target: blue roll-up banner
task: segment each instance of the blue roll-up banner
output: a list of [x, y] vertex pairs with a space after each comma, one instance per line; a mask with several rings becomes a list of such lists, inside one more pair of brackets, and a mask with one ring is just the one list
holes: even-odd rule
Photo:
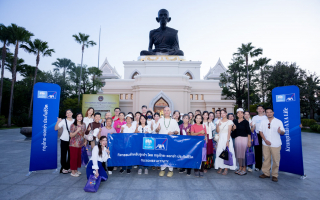
[[43, 170], [50, 169], [57, 169], [57, 133], [54, 129], [59, 113], [60, 92], [61, 90], [60, 86], [56, 84], [47, 83], [43, 83], [39, 82], [34, 85], [33, 108], [32, 138], [29, 171]]
[[272, 90], [272, 98], [273, 102], [274, 116], [282, 121], [285, 129], [285, 134], [281, 138], [282, 142], [280, 164], [279, 170], [300, 175], [304, 175], [303, 158], [302, 149], [301, 130], [300, 126], [301, 122], [300, 117], [300, 94], [298, 86], [285, 86], [283, 87], [277, 87]]
[[151, 166], [160, 166], [184, 168], [200, 168], [202, 157], [202, 150], [205, 141], [203, 136], [187, 136], [151, 134], [135, 133], [124, 133], [122, 134], [108, 134], [108, 144], [111, 159], [108, 159], [108, 166], [130, 166], [134, 165]]

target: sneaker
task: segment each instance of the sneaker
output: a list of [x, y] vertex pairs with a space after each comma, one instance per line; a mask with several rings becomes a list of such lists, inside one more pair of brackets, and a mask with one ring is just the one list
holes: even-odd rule
[[173, 171], [169, 171], [167, 174], [167, 177], [172, 177], [173, 175]]
[[200, 173], [201, 172], [197, 171], [195, 173], [194, 171], [195, 177], [200, 177]]
[[255, 171], [261, 171], [257, 168], [255, 168]]
[[79, 171], [75, 172], [80, 175], [83, 174]]
[[191, 172], [187, 172], [187, 176], [190, 176], [191, 174]]
[[157, 170], [160, 170], [162, 168], [158, 167], [157, 166]]
[[156, 167], [152, 167], [152, 170], [156, 170]]
[[70, 169], [68, 169], [68, 173], [71, 173], [73, 171]]
[[159, 176], [162, 177], [165, 175], [165, 171], [163, 170], [162, 169], [159, 173]]
[[254, 171], [250, 168], [247, 169], [248, 172], [251, 172]]
[[73, 174], [72, 172], [71, 175], [71, 176], [75, 177], [79, 177], [79, 174], [77, 173]]
[[145, 173], [147, 176], [148, 172], [148, 169], [145, 169]]
[[117, 169], [117, 167], [114, 167], [113, 171], [116, 171]]
[[139, 169], [138, 172], [139, 175], [143, 174], [142, 173], [142, 169]]
[[108, 174], [111, 175], [112, 173], [112, 171], [108, 171]]
[[127, 169], [127, 174], [130, 174], [131, 172], [131, 170], [129, 169]]
[[137, 168], [137, 166], [134, 166], [134, 168]]
[[122, 174], [124, 171], [122, 168], [119, 172]]
[[181, 169], [180, 168], [179, 173], [184, 173], [185, 171], [185, 169]]
[[200, 172], [199, 176], [200, 174], [200, 178], [203, 178], [204, 176], [204, 172]]
[[68, 170], [63, 169], [62, 172], [64, 174], [68, 174], [69, 173]]

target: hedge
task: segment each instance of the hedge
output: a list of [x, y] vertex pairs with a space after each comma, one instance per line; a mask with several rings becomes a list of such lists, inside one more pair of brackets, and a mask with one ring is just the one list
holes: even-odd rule
[[310, 129], [312, 125], [317, 124], [316, 120], [312, 119], [301, 119], [302, 126], [305, 127], [310, 127]]

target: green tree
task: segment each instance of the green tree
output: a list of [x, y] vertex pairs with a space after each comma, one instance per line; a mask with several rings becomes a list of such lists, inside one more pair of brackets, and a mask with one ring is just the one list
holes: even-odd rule
[[[83, 33], [78, 32], [80, 33], [78, 35], [76, 34], [72, 35], [77, 43], [81, 44], [82, 48], [82, 53], [81, 64], [80, 73], [80, 77], [82, 77], [82, 72], [83, 56], [85, 46], [87, 49], [89, 46], [93, 46], [97, 44], [93, 41], [89, 41], [89, 38], [90, 36]], [[80, 105], [80, 95], [81, 79], [78, 87], [78, 105]]]
[[10, 36], [10, 42], [11, 40], [13, 44], [14, 42], [15, 48], [14, 59], [12, 73], [12, 82], [10, 96], [9, 112], [8, 119], [8, 127], [11, 127], [12, 107], [14, 105], [12, 104], [14, 88], [14, 81], [16, 78], [16, 69], [17, 61], [18, 57], [19, 45], [25, 43], [29, 41], [31, 36], [33, 36], [33, 34], [25, 29], [24, 27], [20, 27], [15, 24], [11, 24], [10, 28], [9, 26]]
[[8, 51], [6, 48], [7, 45], [8, 47], [11, 42], [9, 41], [10, 39], [10, 34], [9, 27], [6, 26], [2, 24], [0, 24], [0, 40], [3, 44], [1, 57], [2, 63], [1, 65], [0, 64], [1, 72], [1, 78], [0, 95], [0, 116], [1, 114], [2, 97], [3, 89], [3, 85], [4, 71], [4, 67], [1, 67], [2, 66], [5, 66], [5, 61], [6, 55]]
[[30, 103], [29, 112], [28, 116], [30, 119], [31, 114], [33, 98], [33, 93], [34, 89], [33, 88], [36, 82], [37, 73], [38, 67], [40, 60], [40, 55], [44, 56], [42, 57], [49, 56], [51, 57], [52, 53], [56, 52], [53, 50], [55, 49], [49, 49], [48, 43], [40, 40], [41, 39], [35, 39], [33, 42], [28, 40], [27, 45], [21, 44], [20, 47], [21, 48], [25, 49], [26, 52], [36, 55], [36, 66], [34, 78], [34, 82], [32, 87], [32, 91]]
[[265, 57], [263, 58], [259, 58], [258, 60], [254, 60], [254, 65], [260, 69], [260, 78], [259, 82], [260, 88], [261, 96], [263, 103], [265, 103], [266, 83], [266, 79], [265, 79], [268, 73], [270, 66], [268, 66], [268, 63], [272, 60]]
[[[96, 77], [98, 77], [102, 75], [102, 71], [97, 67], [91, 67], [89, 68], [88, 69], [88, 74], [92, 76], [92, 83], [93, 87], [92, 89], [92, 93], [96, 93], [103, 85], [101, 81], [102, 80]], [[96, 90], [93, 89], [96, 87]]]
[[278, 61], [275, 65], [270, 68], [270, 74], [267, 80], [268, 86], [267, 84], [268, 96], [268, 101], [269, 105], [272, 105], [272, 90], [276, 87], [294, 85], [298, 86], [301, 92], [300, 96], [303, 96], [304, 91], [303, 88], [305, 85], [305, 76], [306, 72], [297, 66], [296, 63], [289, 64], [286, 62], [282, 62]]
[[319, 87], [320, 82], [319, 77], [314, 73], [310, 73], [305, 75], [305, 84], [302, 90], [301, 101], [304, 101], [309, 109], [305, 111], [310, 114], [310, 119], [314, 119], [314, 115], [315, 111], [319, 108], [319, 106], [317, 102], [319, 102], [320, 85]]
[[248, 110], [250, 107], [250, 91], [249, 93], [250, 87], [249, 74], [248, 63], [249, 55], [252, 58], [257, 56], [262, 55], [263, 50], [260, 48], [256, 48], [250, 44], [252, 44], [251, 42], [247, 44], [242, 44], [241, 47], [238, 48], [238, 52], [232, 55], [241, 56], [245, 59], [247, 71], [247, 81], [248, 105]]
[[244, 61], [242, 57], [234, 57], [228, 67], [227, 72], [220, 75], [221, 78], [220, 81], [224, 86], [222, 91], [222, 95], [223, 95], [230, 99], [235, 99], [238, 106], [239, 107], [243, 107], [243, 100], [245, 97], [245, 90], [246, 76], [246, 72], [243, 66], [244, 65]]
[[61, 68], [63, 71], [63, 84], [59, 85], [61, 86], [61, 97], [64, 96], [65, 96], [65, 91], [68, 86], [67, 87], [66, 74], [67, 76], [66, 72], [68, 72], [71, 68], [71, 67], [76, 65], [69, 59], [65, 58], [59, 59], [61, 58], [57, 58], [57, 61], [53, 62], [52, 65], [57, 66], [54, 69], [54, 71], [59, 71]]

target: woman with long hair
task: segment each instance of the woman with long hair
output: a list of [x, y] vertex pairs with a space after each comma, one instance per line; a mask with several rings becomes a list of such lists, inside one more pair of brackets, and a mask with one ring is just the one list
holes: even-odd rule
[[[105, 119], [105, 125], [101, 130], [101, 134], [98, 135], [99, 140], [102, 136], [108, 137], [108, 134], [112, 134], [117, 133], [115, 129], [114, 128], [113, 126], [112, 128], [113, 119], [112, 121], [112, 117], [111, 115], [109, 116]], [[114, 167], [108, 167], [108, 173], [111, 174], [114, 169]], [[103, 163], [103, 166], [106, 167], [105, 164], [107, 163]]]
[[173, 114], [172, 118], [176, 120], [178, 124], [179, 125], [180, 125], [184, 122], [181, 120], [180, 119], [180, 111], [176, 110], [173, 112]]
[[204, 111], [202, 114], [203, 118], [203, 123], [206, 127], [207, 133], [207, 135], [206, 135], [208, 143], [207, 144], [207, 161], [205, 163], [205, 168], [204, 172], [206, 173], [208, 169], [214, 168], [213, 167], [213, 139], [211, 126], [209, 120], [209, 113], [208, 111]]
[[77, 177], [82, 173], [78, 171], [78, 168], [81, 168], [81, 149], [84, 144], [84, 135], [86, 130], [86, 126], [84, 122], [83, 121], [83, 117], [82, 113], [78, 113], [76, 116], [76, 120], [74, 122], [70, 127], [70, 140], [69, 144], [70, 154], [70, 168], [72, 171], [71, 176]]
[[188, 113], [189, 117], [189, 122], [192, 126], [194, 123], [194, 116], [193, 112], [190, 112]]
[[[196, 136], [204, 136], [204, 137], [206, 141], [203, 148], [206, 148], [207, 142], [207, 132], [206, 127], [207, 126], [203, 125], [203, 116], [202, 118], [201, 114], [199, 114], [195, 116], [194, 123], [191, 127], [191, 135]], [[201, 165], [200, 170], [198, 169], [194, 169], [195, 176], [203, 178], [204, 174], [204, 164], [206, 160], [207, 159], [203, 159]], [[205, 157], [204, 154], [203, 157]]]
[[[217, 173], [224, 175], [227, 175], [228, 171], [228, 169], [235, 170], [236, 168], [236, 161], [234, 152], [233, 143], [231, 139], [231, 132], [233, 123], [232, 121], [227, 119], [227, 113], [223, 108], [221, 111], [221, 115], [222, 119], [218, 121], [217, 122], [216, 132], [219, 133], [219, 139], [216, 154], [215, 165], [215, 169], [219, 169]], [[218, 156], [226, 149], [227, 146], [232, 154], [233, 164], [232, 166], [226, 165], [224, 164], [224, 160]], [[222, 172], [223, 168], [224, 170], [223, 174]]]
[[108, 176], [103, 166], [102, 167], [102, 162], [106, 162], [110, 157], [110, 152], [108, 148], [106, 147], [107, 145], [107, 137], [105, 136], [101, 136], [99, 140], [99, 141], [98, 145], [93, 148], [92, 152], [92, 156], [87, 166], [86, 172], [87, 176], [87, 179], [89, 179], [90, 175], [95, 175], [96, 177], [100, 176], [101, 177], [101, 181], [106, 181], [108, 177]]

